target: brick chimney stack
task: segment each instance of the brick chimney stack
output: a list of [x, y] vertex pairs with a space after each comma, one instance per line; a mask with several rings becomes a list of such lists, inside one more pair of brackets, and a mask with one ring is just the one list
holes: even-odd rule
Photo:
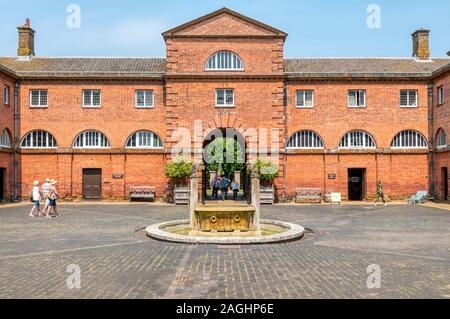
[[20, 26], [16, 29], [18, 29], [19, 38], [18, 57], [21, 58], [30, 58], [34, 56], [35, 55], [34, 46], [34, 38], [35, 32], [30, 26], [30, 20], [27, 18], [24, 26]]
[[429, 60], [430, 58], [429, 40], [429, 36], [430, 30], [420, 29], [418, 30], [412, 34], [413, 42], [413, 57], [414, 57], [420, 60]]

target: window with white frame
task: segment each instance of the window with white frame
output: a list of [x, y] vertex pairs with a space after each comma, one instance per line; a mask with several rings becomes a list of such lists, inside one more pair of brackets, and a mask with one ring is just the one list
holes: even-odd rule
[[101, 106], [101, 91], [99, 90], [83, 90], [83, 107], [90, 108], [97, 108]]
[[296, 96], [297, 94], [297, 100], [296, 104], [297, 108], [313, 108], [314, 104], [314, 91], [312, 90], [298, 90]]
[[366, 103], [366, 91], [364, 90], [349, 90], [348, 95], [348, 106], [351, 107], [365, 107]]
[[438, 102], [439, 105], [443, 105], [444, 103], [444, 88], [445, 87], [441, 86], [437, 88]]
[[232, 89], [216, 89], [216, 106], [221, 107], [233, 107], [234, 105], [234, 90]]
[[5, 105], [9, 105], [10, 101], [10, 87], [6, 85], [3, 88], [3, 101]]
[[436, 145], [438, 149], [442, 149], [447, 148], [448, 145], [446, 132], [445, 130], [441, 128], [438, 132], [436, 141]]
[[57, 144], [55, 139], [49, 132], [41, 130], [37, 130], [29, 133], [23, 138], [21, 145], [22, 148], [36, 149], [53, 148], [57, 148]]
[[406, 130], [397, 134], [394, 138], [391, 144], [391, 148], [427, 148], [428, 144], [424, 136], [420, 133], [416, 131], [410, 130]]
[[75, 140], [73, 147], [78, 149], [83, 148], [91, 149], [104, 148], [110, 148], [110, 144], [108, 139], [107, 138], [103, 133], [96, 131], [85, 131], [78, 135], [76, 139]]
[[154, 104], [153, 103], [154, 98], [154, 94], [153, 90], [137, 90], [136, 93], [136, 97], [135, 101], [137, 109], [138, 108], [153, 108]]
[[323, 141], [319, 135], [312, 131], [307, 130], [303, 130], [295, 133], [290, 138], [287, 145], [287, 148], [292, 150], [299, 149], [323, 149], [324, 145]]
[[48, 107], [48, 91], [46, 90], [30, 90], [30, 106], [33, 107]]
[[205, 69], [208, 71], [214, 70], [215, 71], [240, 71], [244, 70], [244, 66], [242, 61], [239, 56], [232, 52], [226, 51], [221, 51], [214, 54], [208, 59]]
[[417, 90], [401, 90], [400, 93], [400, 106], [403, 107], [417, 107], [418, 105], [418, 94]]
[[12, 147], [11, 146], [10, 136], [9, 133], [7, 129], [3, 129], [0, 136], [0, 147], [8, 148]]
[[126, 144], [126, 148], [133, 148], [154, 149], [159, 149], [163, 148], [163, 145], [161, 140], [157, 135], [152, 132], [148, 131], [141, 131], [134, 133], [128, 140]]
[[376, 144], [374, 138], [368, 133], [364, 131], [353, 131], [345, 134], [343, 138], [341, 140], [339, 148], [344, 149], [372, 149], [376, 148]]

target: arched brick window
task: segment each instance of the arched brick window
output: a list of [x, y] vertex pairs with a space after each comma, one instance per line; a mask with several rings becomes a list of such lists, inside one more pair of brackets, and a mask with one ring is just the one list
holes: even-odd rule
[[244, 65], [240, 57], [234, 53], [229, 51], [219, 51], [212, 55], [208, 60], [205, 67], [206, 70], [223, 71], [240, 71], [244, 70]]
[[396, 135], [393, 140], [391, 146], [391, 148], [403, 148], [401, 149], [410, 148], [428, 148], [428, 144], [424, 136], [420, 133], [416, 131], [412, 130], [404, 130]]
[[55, 139], [49, 132], [41, 130], [37, 130], [29, 133], [24, 137], [21, 143], [21, 147], [23, 148], [34, 149], [57, 148], [57, 143]]
[[6, 128], [2, 130], [0, 137], [0, 147], [9, 148], [11, 147], [11, 141], [9, 132]]
[[339, 148], [344, 149], [376, 149], [376, 144], [374, 138], [368, 133], [364, 131], [353, 131], [345, 134], [341, 140]]
[[150, 131], [139, 131], [131, 135], [126, 144], [126, 148], [147, 149], [162, 149], [163, 145], [161, 139], [154, 133]]
[[287, 144], [287, 148], [292, 150], [299, 149], [323, 149], [324, 145], [323, 141], [320, 136], [316, 133], [312, 131], [308, 130], [303, 130], [297, 132], [291, 136]]
[[436, 146], [438, 149], [442, 149], [447, 148], [448, 145], [446, 132], [444, 129], [440, 128], [438, 131], [436, 141]]
[[78, 149], [83, 148], [91, 149], [106, 148], [110, 148], [110, 144], [108, 139], [103, 133], [96, 131], [85, 131], [81, 133], [80, 133], [75, 140], [73, 147]]

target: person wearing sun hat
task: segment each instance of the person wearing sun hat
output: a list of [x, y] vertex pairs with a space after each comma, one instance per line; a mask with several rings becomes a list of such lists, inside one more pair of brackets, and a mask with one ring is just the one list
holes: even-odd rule
[[57, 182], [56, 180], [52, 179], [50, 182], [50, 186], [47, 195], [48, 200], [49, 198], [49, 207], [47, 211], [47, 218], [50, 218], [50, 210], [54, 209], [53, 210], [54, 212], [57, 217], [61, 217], [61, 215], [57, 212], [56, 201], [59, 196], [60, 198], [60, 196], [56, 188]]
[[51, 184], [50, 185], [51, 180], [50, 178], [46, 178], [45, 182], [42, 184], [41, 189], [41, 193], [45, 201], [44, 209], [42, 213], [44, 215], [46, 215], [46, 213], [49, 209], [50, 200], [47, 198], [47, 194]]

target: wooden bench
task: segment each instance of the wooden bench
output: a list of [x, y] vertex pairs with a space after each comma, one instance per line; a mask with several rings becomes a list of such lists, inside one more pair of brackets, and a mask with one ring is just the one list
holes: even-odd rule
[[296, 195], [295, 199], [296, 203], [321, 203], [322, 201], [322, 194], [321, 189], [317, 188], [297, 188], [296, 191]]
[[156, 188], [152, 186], [131, 186], [130, 189], [130, 200], [137, 199], [155, 200], [156, 196]]

